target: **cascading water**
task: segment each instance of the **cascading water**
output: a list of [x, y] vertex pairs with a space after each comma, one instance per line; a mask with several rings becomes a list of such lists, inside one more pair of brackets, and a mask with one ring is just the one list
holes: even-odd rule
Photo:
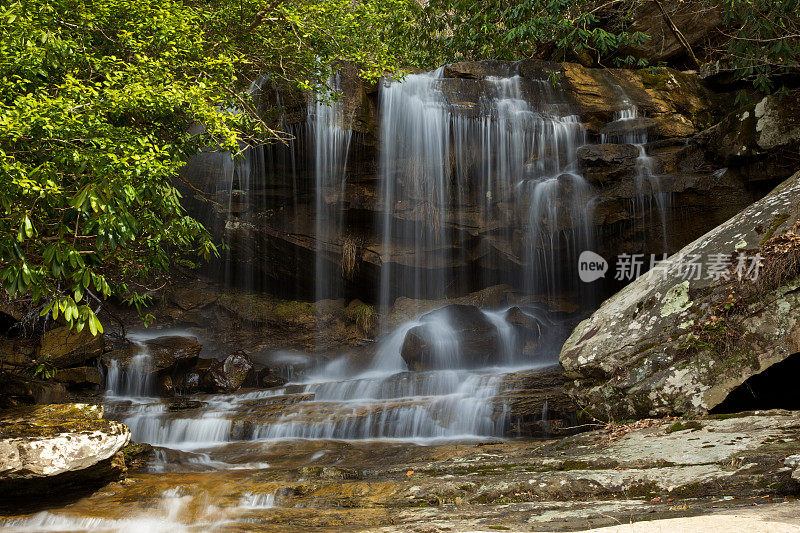
[[647, 129], [635, 123], [640, 116], [636, 106], [628, 103], [624, 109], [615, 113], [614, 121], [619, 127], [620, 132], [612, 135], [603, 135], [601, 142], [612, 142], [624, 144], [631, 144], [637, 148], [638, 154], [635, 164], [634, 182], [636, 189], [636, 195], [632, 202], [634, 220], [640, 220], [643, 227], [642, 231], [646, 233], [646, 228], [652, 226], [654, 213], [658, 218], [661, 226], [663, 253], [668, 253], [667, 220], [667, 214], [671, 204], [671, 193], [662, 190], [660, 179], [655, 169], [655, 160], [647, 154], [646, 147], [648, 140]]
[[[450, 268], [459, 256], [470, 253], [465, 233], [481, 228], [504, 227], [502, 239], [513, 250], [514, 234], [522, 235], [522, 249], [515, 252], [491, 250], [489, 242], [482, 242], [480, 254], [490, 263], [497, 263], [500, 255], [511, 256], [524, 267], [501, 281], [521, 285], [530, 293], [551, 294], [574, 281], [572, 276], [562, 274], [560, 266], [591, 245], [591, 199], [588, 185], [577, 171], [577, 148], [587, 141], [578, 117], [567, 114], [564, 100], [547, 80], [523, 80], [520, 76], [487, 79], [479, 102], [451, 102], [441, 88], [445, 82], [441, 69], [432, 73], [408, 76], [402, 83], [386, 83], [381, 90], [382, 139], [380, 197], [383, 203], [382, 235], [381, 308], [389, 308], [398, 291], [416, 298], [432, 298], [460, 292], [467, 276]], [[471, 199], [479, 198], [480, 212], [475, 220], [468, 207]], [[502, 270], [490, 264], [488, 270]]]
[[339, 297], [341, 292], [341, 275], [334, 262], [329, 259], [334, 248], [342, 246], [344, 236], [342, 211], [341, 204], [345, 195], [347, 158], [353, 131], [343, 128], [344, 118], [341, 100], [330, 101], [340, 89], [340, 81], [338, 75], [329, 79], [330, 93], [317, 95], [309, 106], [307, 129], [314, 140], [315, 210], [316, 239], [315, 300]]
[[121, 370], [118, 360], [111, 360], [106, 378], [107, 388], [107, 396], [113, 398], [119, 397], [124, 398], [135, 398], [146, 397], [152, 393], [152, 386], [151, 357], [145, 345], [138, 344], [139, 353], [132, 357], [126, 368]]
[[[518, 76], [485, 79], [474, 102], [455, 101], [440, 71], [407, 77], [403, 82], [384, 82], [379, 94], [381, 115], [379, 196], [383, 212], [380, 222], [382, 243], [379, 299], [382, 309], [387, 309], [398, 292], [423, 300], [463, 292], [475, 283], [508, 282], [547, 298], [572, 282], [560, 269], [592, 243], [590, 191], [577, 169], [576, 150], [587, 141], [582, 125], [556, 89], [547, 80], [526, 80]], [[201, 451], [236, 441], [270, 442], [291, 439], [395, 439], [415, 441], [495, 437], [505, 435], [510, 425], [508, 406], [497, 398], [508, 388], [508, 377], [521, 369], [533, 369], [553, 364], [563, 332], [538, 308], [522, 305], [514, 308], [522, 319], [538, 324], [536, 352], [525, 352], [526, 340], [508, 317], [509, 309], [478, 310], [478, 318], [497, 353], [468, 361], [465, 335], [445, 309], [427, 313], [385, 333], [369, 364], [345, 354], [278, 389], [221, 396], [201, 396], [202, 408], [174, 412], [159, 401], [145, 399], [146, 390], [123, 390], [138, 401], [113, 405], [109, 412], [127, 422], [136, 440], [191, 454], [191, 462], [211, 469], [231, 466]], [[309, 103], [307, 119], [285, 149], [247, 152], [263, 161], [234, 164], [237, 186], [257, 189], [254, 168], [268, 175], [278, 165], [292, 173], [293, 200], [296, 204], [299, 191], [295, 151], [304, 146], [313, 179], [313, 220], [316, 250], [314, 295], [318, 299], [339, 297], [343, 280], [332, 259], [344, 246], [346, 226], [343, 213], [351, 138], [340, 102], [322, 95]], [[507, 278], [476, 280], [452, 267], [472, 253], [484, 257], [485, 271], [505, 272]], [[411, 331], [426, 347], [425, 368], [410, 368], [402, 354]], [[505, 245], [499, 248], [481, 235], [493, 231]], [[109, 372], [109, 387], [118, 393], [119, 372]], [[515, 272], [499, 267], [502, 260], [522, 265]], [[329, 81], [332, 91], [340, 87], [338, 77]]]

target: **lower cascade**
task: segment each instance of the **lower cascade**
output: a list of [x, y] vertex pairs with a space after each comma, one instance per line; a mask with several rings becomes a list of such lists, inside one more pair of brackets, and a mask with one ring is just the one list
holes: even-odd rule
[[[187, 397], [197, 401], [201, 407], [185, 410], [173, 410], [169, 403], [142, 393], [145, 389], [125, 386], [142, 375], [148, 356], [144, 346], [123, 372], [113, 360], [107, 378], [107, 398], [109, 413], [130, 427], [134, 440], [172, 449], [195, 451], [235, 441], [275, 441], [299, 439], [347, 440], [395, 439], [421, 443], [444, 439], [465, 440], [506, 436], [513, 421], [509, 408], [498, 396], [513, 387], [513, 378], [519, 374], [554, 365], [560, 326], [552, 322], [546, 325], [539, 309], [529, 308], [525, 316], [542, 318], [539, 352], [534, 357], [526, 357], [515, 329], [505, 318], [507, 311], [480, 311], [496, 338], [497, 350], [494, 358], [470, 362], [464, 355], [470, 353], [463, 337], [450, 323], [445, 308], [404, 324], [379, 344], [370, 365], [360, 372], [354, 370], [346, 354], [314, 370], [301, 381], [290, 382], [280, 388], [224, 395], [199, 395]], [[411, 369], [402, 354], [413, 330], [420, 330], [419, 335], [430, 349], [425, 359], [426, 370]]]

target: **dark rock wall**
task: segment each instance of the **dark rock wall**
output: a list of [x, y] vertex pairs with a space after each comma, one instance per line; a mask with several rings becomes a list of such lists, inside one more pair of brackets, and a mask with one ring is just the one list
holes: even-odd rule
[[[673, 252], [762, 196], [774, 183], [790, 174], [789, 166], [773, 160], [774, 150], [792, 148], [797, 142], [768, 139], [762, 148], [755, 134], [755, 103], [749, 117], [727, 116], [725, 99], [705, 88], [697, 76], [665, 68], [656, 70], [592, 69], [573, 64], [490, 61], [447, 65], [441, 87], [450, 108], [467, 117], [480, 118], [487, 77], [518, 75], [531, 80], [552, 80], [564, 101], [552, 112], [580, 115], [590, 143], [579, 150], [580, 171], [591, 185], [594, 207], [591, 223], [600, 255], [612, 259], [620, 253], [652, 253]], [[333, 242], [318, 243], [314, 221], [315, 211], [313, 151], [304, 127], [308, 108], [306, 96], [265, 86], [262, 93], [263, 114], [280, 117], [280, 125], [295, 137], [289, 144], [277, 143], [251, 151], [261, 168], [258, 179], [226, 178], [222, 154], [205, 154], [192, 160], [184, 173], [188, 206], [230, 247], [214, 269], [224, 280], [290, 297], [313, 298], [316, 261], [327, 263], [329, 271], [342, 271], [342, 295], [376, 302], [381, 270], [381, 240], [379, 221], [385, 209], [379, 196], [379, 86], [366, 84], [345, 68], [341, 75], [343, 127], [352, 130], [345, 187], [323, 191], [326, 205], [342, 211], [344, 234]], [[445, 268], [459, 283], [434, 296], [457, 296], [499, 282], [523, 285], [514, 275], [522, 263], [519, 222], [499, 199], [495, 209], [507, 215], [483, 221], [478, 214], [478, 200], [466, 190], [459, 205], [448, 206], [448, 245], [459, 248], [458, 260], [429, 268]], [[636, 127], [647, 133], [647, 153], [652, 156], [662, 189], [672, 200], [663, 226], [652, 213], [638, 213], [632, 207], [637, 194], [632, 177], [639, 149], [623, 142], [602, 142], [620, 137], [614, 132], [614, 114], [634, 104], [640, 114]], [[760, 114], [777, 119], [780, 115], [774, 104], [761, 106]], [[577, 217], [566, 217], [556, 223], [567, 230]], [[395, 296], [404, 296], [404, 287], [392, 287]], [[413, 224], [416, 215], [411, 211], [402, 214]], [[342, 270], [342, 258], [349, 253], [348, 268]], [[605, 293], [617, 287], [611, 282], [606, 282]], [[790, 138], [795, 125], [784, 124]], [[739, 145], [756, 147], [742, 153]], [[535, 102], [544, 109], [549, 101]], [[391, 243], [402, 250], [404, 242]], [[395, 268], [412, 268], [400, 262]]]

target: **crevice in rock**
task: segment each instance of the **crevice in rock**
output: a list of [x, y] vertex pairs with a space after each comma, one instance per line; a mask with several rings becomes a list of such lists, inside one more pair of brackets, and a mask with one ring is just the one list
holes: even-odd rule
[[797, 388], [797, 377], [800, 373], [800, 353], [796, 353], [769, 367], [764, 371], [749, 378], [730, 393], [724, 401], [711, 410], [711, 413], [732, 413], [744, 411], [774, 409], [800, 410], [800, 394]]
[[0, 334], [7, 335], [10, 333], [11, 329], [15, 327], [18, 323], [16, 319], [10, 315], [2, 312], [0, 312]]

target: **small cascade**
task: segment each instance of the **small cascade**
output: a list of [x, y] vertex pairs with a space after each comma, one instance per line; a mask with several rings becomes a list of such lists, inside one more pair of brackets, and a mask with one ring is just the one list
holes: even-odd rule
[[[107, 410], [110, 416], [122, 420], [131, 430], [134, 440], [176, 450], [197, 451], [236, 441], [277, 441], [299, 439], [373, 440], [392, 439], [419, 442], [444, 439], [471, 439], [503, 436], [509, 425], [508, 409], [496, 398], [508, 387], [507, 376], [520, 370], [549, 366], [556, 361], [558, 329], [553, 323], [539, 333], [541, 351], [551, 354], [532, 359], [522, 353], [522, 342], [513, 326], [506, 318], [508, 310], [479, 311], [494, 328], [498, 349], [497, 357], [477, 368], [465, 359], [466, 342], [442, 312], [433, 312], [403, 325], [379, 343], [371, 367], [354, 371], [345, 355], [331, 361], [299, 381], [279, 388], [226, 395], [200, 396], [201, 408], [172, 412], [167, 405], [154, 398], [143, 398], [136, 402], [112, 403]], [[432, 370], [409, 371], [401, 353], [407, 332], [421, 326], [430, 340]], [[232, 468], [201, 454], [189, 461], [205, 468]], [[546, 320], [535, 307], [518, 311], [545, 324]]]
[[483, 311], [483, 313], [496, 329], [501, 348], [501, 362], [506, 365], [510, 365], [515, 363], [522, 352], [522, 347], [513, 326], [506, 320], [503, 311]]
[[146, 397], [152, 393], [152, 386], [151, 357], [145, 345], [141, 344], [139, 353], [132, 358], [125, 369], [121, 369], [117, 360], [111, 360], [106, 378], [106, 397], [137, 398]]
[[268, 509], [276, 507], [276, 497], [274, 493], [253, 493], [247, 492], [240, 497], [239, 507], [249, 509]]
[[622, 133], [617, 133], [612, 135], [604, 134], [601, 139], [602, 143], [611, 142], [634, 145], [638, 150], [638, 154], [635, 164], [634, 184], [636, 188], [636, 196], [632, 201], [633, 217], [635, 221], [641, 220], [645, 233], [647, 227], [651, 227], [655, 221], [654, 215], [658, 218], [661, 228], [663, 252], [668, 253], [667, 224], [667, 214], [671, 206], [671, 194], [662, 190], [660, 178], [655, 169], [655, 160], [647, 154], [646, 147], [648, 136], [646, 127], [642, 127], [637, 121], [640, 117], [637, 107], [629, 104], [623, 110], [616, 112], [614, 122], [621, 126]]
[[314, 139], [315, 213], [316, 239], [315, 300], [339, 297], [341, 292], [341, 274], [331, 256], [335, 249], [341, 248], [344, 239], [343, 214], [342, 204], [345, 197], [347, 158], [353, 130], [343, 128], [344, 112], [341, 100], [336, 99], [340, 86], [339, 75], [329, 78], [329, 93], [316, 95], [309, 106], [307, 122], [308, 137]]

